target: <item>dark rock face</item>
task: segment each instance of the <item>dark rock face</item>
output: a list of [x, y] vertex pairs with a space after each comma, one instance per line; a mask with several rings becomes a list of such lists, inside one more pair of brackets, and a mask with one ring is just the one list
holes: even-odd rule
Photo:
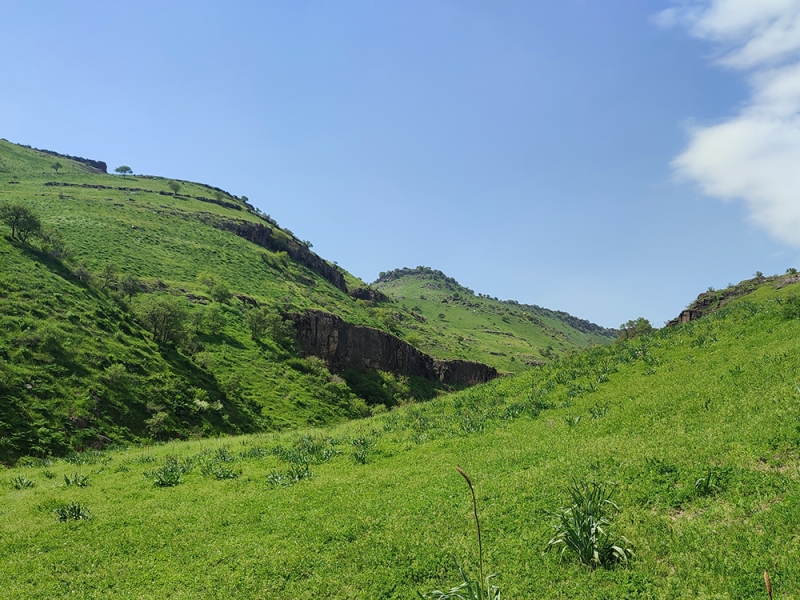
[[350, 296], [356, 299], [378, 303], [390, 301], [389, 297], [380, 291], [372, 288], [366, 287], [368, 288], [359, 288], [350, 292]]
[[437, 378], [443, 383], [447, 384], [458, 383], [470, 385], [474, 385], [487, 382], [497, 377], [497, 372], [495, 368], [484, 364], [470, 361], [460, 360], [448, 360], [442, 361], [436, 360], [434, 363], [434, 369], [437, 374]]
[[98, 173], [107, 173], [107, 164], [103, 161], [94, 160], [76, 156], [73, 156], [43, 149], [32, 148], [31, 146], [22, 146], [24, 147], [33, 149], [48, 155], [72, 160], [84, 164], [90, 171]]
[[496, 369], [482, 364], [463, 360], [437, 361], [393, 335], [373, 328], [349, 324], [335, 315], [320, 311], [309, 311], [304, 314], [292, 316], [296, 330], [296, 339], [303, 352], [323, 359], [333, 371], [351, 368], [358, 370], [381, 370], [404, 376], [418, 376], [448, 384], [465, 384], [470, 385], [486, 382], [498, 376]]
[[342, 291], [348, 292], [343, 274], [335, 267], [329, 264], [306, 246], [291, 237], [287, 240], [277, 238], [274, 234], [272, 228], [261, 224], [242, 220], [217, 220], [212, 223], [217, 227], [235, 234], [265, 248], [275, 251], [285, 251], [292, 259], [314, 271]]

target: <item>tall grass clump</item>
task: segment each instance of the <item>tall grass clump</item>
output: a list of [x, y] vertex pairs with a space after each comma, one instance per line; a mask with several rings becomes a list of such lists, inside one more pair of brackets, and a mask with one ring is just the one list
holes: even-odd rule
[[548, 543], [547, 549], [561, 548], [562, 557], [567, 551], [573, 552], [582, 564], [589, 566], [593, 569], [602, 566], [608, 568], [619, 562], [627, 562], [633, 554], [629, 541], [623, 536], [614, 536], [610, 531], [613, 526], [613, 518], [619, 511], [619, 507], [610, 499], [612, 489], [606, 485], [594, 482], [573, 482], [569, 489], [572, 505], [568, 507], [564, 507], [554, 514], [555, 519], [554, 528], [556, 533]]
[[11, 477], [10, 484], [13, 489], [20, 490], [34, 487], [35, 483], [36, 482], [22, 475], [17, 475], [19, 476]]
[[497, 574], [492, 574], [484, 578], [484, 573], [481, 531], [474, 488], [469, 477], [460, 467], [456, 466], [457, 470], [465, 480], [471, 492], [473, 507], [473, 513], [475, 518], [479, 552], [479, 580], [470, 579], [458, 562], [456, 560], [456, 565], [462, 578], [463, 582], [447, 591], [435, 590], [425, 594], [419, 593], [420, 598], [424, 600], [430, 599], [447, 600], [500, 600], [500, 588], [491, 583]]
[[183, 480], [183, 476], [191, 470], [192, 466], [191, 461], [186, 460], [182, 461], [172, 456], [167, 456], [164, 465], [151, 472], [146, 473], [144, 475], [153, 479], [154, 486], [159, 487], [173, 487], [179, 485]]
[[54, 510], [54, 514], [58, 517], [59, 521], [64, 522], [72, 520], [87, 520], [91, 518], [91, 516], [87, 508], [79, 503], [71, 502], [70, 504], [61, 506]]

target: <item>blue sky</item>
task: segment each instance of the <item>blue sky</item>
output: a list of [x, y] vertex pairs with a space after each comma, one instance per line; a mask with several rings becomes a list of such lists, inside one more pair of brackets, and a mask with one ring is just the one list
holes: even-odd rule
[[660, 326], [709, 286], [722, 287], [762, 271], [771, 275], [800, 264], [800, 182], [793, 166], [800, 162], [798, 0], [715, 0], [711, 2], [624, 0], [497, 1], [437, 0], [292, 2], [136, 2], [123, 7], [101, 2], [36, 2], [4, 6], [0, 40], [0, 138], [132, 167], [135, 172], [206, 182], [245, 196], [327, 257], [367, 281], [394, 267], [425, 265], [442, 270], [476, 291], [567, 311], [610, 327], [641, 315]]

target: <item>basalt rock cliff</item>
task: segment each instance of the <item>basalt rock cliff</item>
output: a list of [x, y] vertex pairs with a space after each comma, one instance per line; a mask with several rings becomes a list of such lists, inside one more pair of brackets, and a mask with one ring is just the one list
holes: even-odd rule
[[292, 315], [296, 331], [296, 339], [303, 353], [323, 359], [331, 370], [338, 371], [349, 368], [360, 370], [381, 370], [404, 376], [418, 376], [448, 384], [472, 385], [489, 381], [498, 376], [497, 369], [480, 363], [463, 360], [436, 360], [393, 335], [374, 328], [350, 324], [335, 315], [321, 311], [308, 311], [303, 314]]
[[347, 290], [344, 276], [338, 268], [328, 263], [302, 243], [288, 236], [277, 237], [272, 228], [262, 224], [244, 220], [216, 219], [209, 216], [214, 226], [220, 229], [228, 231], [270, 250], [277, 251], [285, 251], [294, 260], [315, 272], [346, 294]]

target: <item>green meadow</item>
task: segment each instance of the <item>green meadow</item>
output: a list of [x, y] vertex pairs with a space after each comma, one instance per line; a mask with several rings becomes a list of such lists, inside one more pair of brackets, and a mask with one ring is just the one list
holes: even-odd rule
[[[462, 467], [475, 483], [486, 574], [494, 573], [503, 598], [767, 598], [762, 572], [769, 570], [775, 599], [800, 596], [800, 487], [798, 483], [800, 448], [800, 315], [797, 284], [778, 288], [770, 283], [698, 320], [630, 340], [574, 352], [538, 368], [423, 403], [405, 405], [368, 418], [320, 428], [118, 447], [55, 458], [26, 458], [0, 473], [0, 595], [11, 598], [407, 598], [460, 584], [456, 560], [470, 577], [477, 577], [479, 557], [470, 493], [455, 467]], [[574, 482], [603, 484], [617, 507], [604, 527], [633, 550], [628, 560], [594, 567], [580, 563], [571, 551], [547, 550], [559, 509], [569, 505], [568, 491]]]

